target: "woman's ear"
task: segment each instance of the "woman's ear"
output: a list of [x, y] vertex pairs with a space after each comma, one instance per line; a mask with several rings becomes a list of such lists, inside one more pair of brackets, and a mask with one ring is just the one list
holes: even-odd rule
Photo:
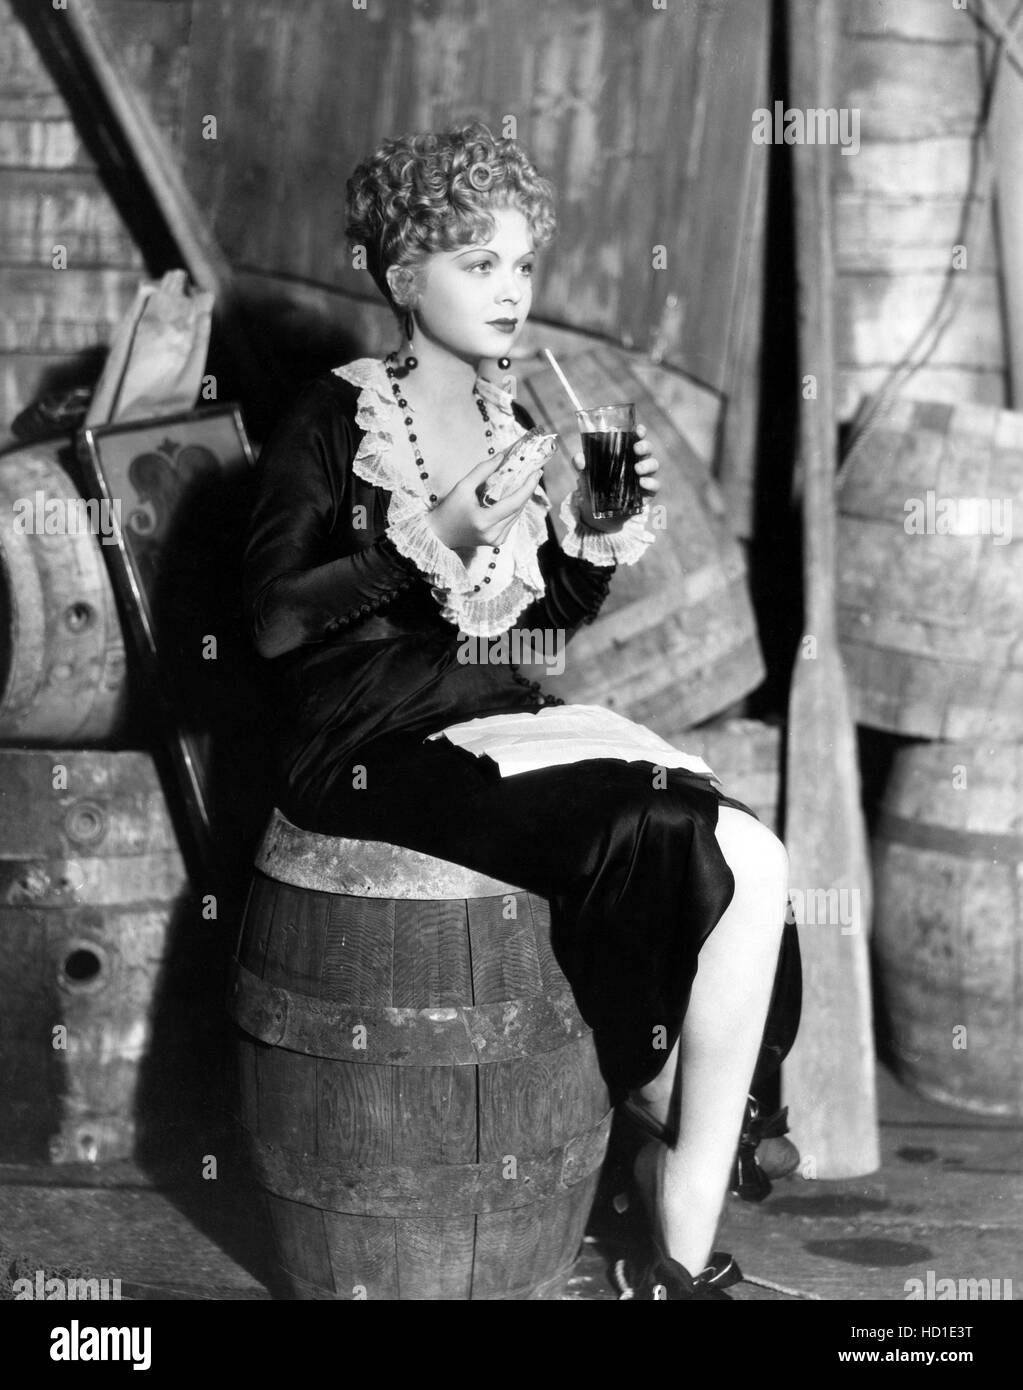
[[398, 266], [392, 266], [387, 269], [385, 277], [395, 303], [400, 308], [409, 308], [414, 306], [415, 294], [415, 278], [412, 272], [408, 267]]

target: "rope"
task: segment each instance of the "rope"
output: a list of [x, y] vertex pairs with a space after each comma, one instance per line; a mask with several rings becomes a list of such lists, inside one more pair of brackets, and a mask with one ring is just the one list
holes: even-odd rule
[[1023, 49], [1016, 46], [1016, 32], [1020, 24], [1023, 6], [1018, 5], [1006, 24], [992, 0], [976, 0], [978, 10], [974, 14], [975, 22], [981, 27], [985, 29], [1004, 46], [1004, 55], [1023, 76]]
[[[747, 1274], [743, 1274], [741, 1281], [790, 1297], [810, 1301], [823, 1301], [819, 1294], [799, 1290], [786, 1285]], [[613, 1266], [613, 1279], [619, 1290], [619, 1301], [634, 1300], [635, 1292], [629, 1282], [627, 1261], [620, 1259]]]
[[743, 1274], [744, 1282], [754, 1285], [798, 1299], [814, 1301], [823, 1301], [821, 1295], [796, 1289], [785, 1285], [748, 1274]]

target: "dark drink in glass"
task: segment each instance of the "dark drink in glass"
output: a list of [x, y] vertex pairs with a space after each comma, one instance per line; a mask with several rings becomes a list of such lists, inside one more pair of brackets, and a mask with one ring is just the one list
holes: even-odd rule
[[577, 416], [585, 463], [585, 478], [593, 517], [598, 520], [613, 519], [635, 515], [643, 510], [645, 498], [635, 471], [635, 406], [631, 404], [597, 407], [577, 412]]

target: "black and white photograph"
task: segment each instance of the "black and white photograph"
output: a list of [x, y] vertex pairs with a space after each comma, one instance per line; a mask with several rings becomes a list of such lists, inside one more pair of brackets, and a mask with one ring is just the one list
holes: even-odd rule
[[[210, 1368], [262, 1369], [263, 1339], [295, 1335], [281, 1302], [731, 1301], [760, 1307], [676, 1323], [703, 1366], [893, 1364], [998, 1366], [1023, 1289], [1023, 534], [1023, 296], [1023, 0], [0, 0], [0, 1258], [0, 1299], [28, 1373], [57, 1362], [178, 1377], [193, 1365], [203, 1303], [234, 1304]], [[310, 1353], [333, 1329], [319, 1314], [304, 1326]], [[297, 1375], [303, 1359], [294, 1340], [270, 1354]]]

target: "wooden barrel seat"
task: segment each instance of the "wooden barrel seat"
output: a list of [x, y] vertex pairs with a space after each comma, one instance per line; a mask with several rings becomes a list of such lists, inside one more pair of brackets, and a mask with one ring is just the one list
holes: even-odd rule
[[279, 1264], [294, 1296], [304, 1299], [556, 1299], [580, 1245], [607, 1145], [611, 1114], [592, 1039], [551, 951], [549, 907], [543, 898], [454, 864], [388, 844], [329, 837], [300, 830], [275, 811], [262, 843], [233, 968], [229, 1007], [241, 1030], [240, 1120], [267, 1200]]

